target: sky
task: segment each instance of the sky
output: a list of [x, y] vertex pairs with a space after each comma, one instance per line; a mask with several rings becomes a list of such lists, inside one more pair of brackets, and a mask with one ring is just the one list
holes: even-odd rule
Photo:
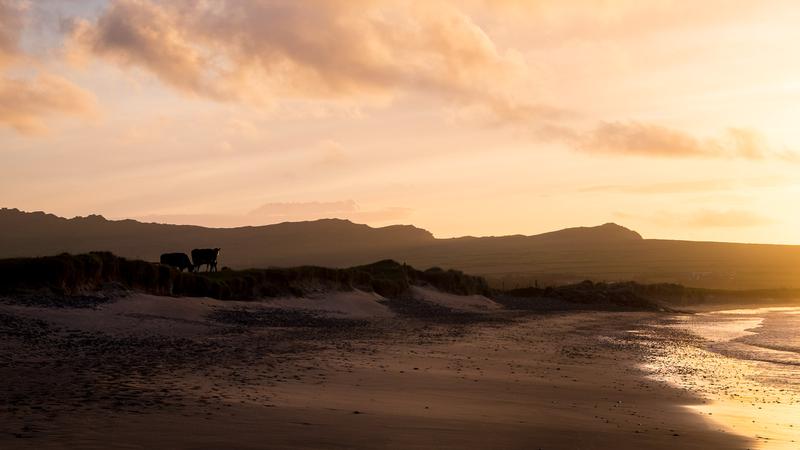
[[653, 238], [800, 244], [800, 26], [800, 3], [788, 0], [741, 1], [733, 0], [426, 0], [0, 0], [0, 206], [49, 212], [66, 217], [93, 214], [150, 221], [227, 227], [335, 217], [372, 225], [415, 224], [440, 237], [523, 234], [615, 222]]

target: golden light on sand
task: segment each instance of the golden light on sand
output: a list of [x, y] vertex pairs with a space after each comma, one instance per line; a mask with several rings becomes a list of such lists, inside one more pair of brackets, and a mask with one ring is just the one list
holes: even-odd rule
[[[686, 406], [687, 410], [697, 414], [717, 428], [729, 433], [753, 439], [756, 448], [781, 450], [797, 448], [800, 438], [800, 394], [795, 377], [795, 369], [800, 361], [796, 346], [798, 342], [793, 330], [785, 330], [774, 343], [758, 340], [760, 332], [765, 329], [765, 320], [775, 320], [776, 315], [796, 316], [799, 309], [791, 307], [729, 310], [708, 314], [678, 316], [668, 328], [688, 331], [702, 339], [705, 345], [682, 345], [676, 342], [673, 347], [660, 351], [644, 368], [652, 377], [699, 395], [700, 401]], [[781, 351], [773, 346], [787, 349]]]

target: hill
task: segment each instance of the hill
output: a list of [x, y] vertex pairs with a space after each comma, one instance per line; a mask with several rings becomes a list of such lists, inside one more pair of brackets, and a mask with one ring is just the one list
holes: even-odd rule
[[316, 265], [343, 267], [367, 263], [382, 259], [398, 250], [435, 241], [433, 235], [427, 231], [411, 226], [394, 226], [374, 228], [345, 220], [329, 219], [254, 227], [226, 228], [209, 228], [196, 226], [144, 223], [132, 220], [112, 221], [97, 215], [67, 219], [40, 212], [28, 213], [13, 209], [0, 209], [0, 257], [44, 256], [62, 253], [83, 253], [100, 250], [131, 258], [155, 261], [165, 252], [189, 252], [192, 248], [207, 247], [222, 247], [221, 264], [236, 268], [279, 266]]
[[240, 269], [256, 267], [314, 265], [333, 267], [347, 267], [367, 264], [375, 260], [391, 259], [419, 267], [447, 267], [486, 277], [493, 286], [511, 288], [541, 285], [576, 283], [586, 279], [597, 281], [636, 281], [642, 283], [678, 283], [686, 286], [725, 289], [800, 288], [800, 246], [721, 243], [644, 239], [636, 232], [615, 224], [567, 229], [532, 236], [468, 237], [438, 240], [428, 231], [411, 226], [370, 227], [345, 220], [329, 219], [253, 227], [223, 228], [145, 223], [129, 220], [115, 221], [96, 216], [67, 219], [39, 212], [31, 213], [3, 208], [0, 212], [0, 258], [77, 253], [104, 250], [129, 258], [157, 261], [161, 252], [186, 251], [200, 247], [221, 247], [220, 265]]

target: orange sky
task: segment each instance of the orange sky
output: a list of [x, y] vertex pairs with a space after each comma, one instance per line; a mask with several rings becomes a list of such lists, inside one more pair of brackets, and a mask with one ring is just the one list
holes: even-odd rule
[[0, 0], [0, 205], [69, 216], [93, 214], [225, 227], [337, 216], [375, 225], [410, 222], [439, 236], [529, 234], [570, 226], [617, 222], [641, 232], [645, 237], [800, 244], [800, 128], [797, 123], [800, 94], [800, 5], [793, 1], [475, 0], [386, 1], [372, 0], [162, 0]]

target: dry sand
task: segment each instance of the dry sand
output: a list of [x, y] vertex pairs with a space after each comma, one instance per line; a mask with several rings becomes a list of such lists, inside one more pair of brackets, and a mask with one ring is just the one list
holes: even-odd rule
[[481, 295], [477, 295], [461, 296], [438, 291], [434, 289], [417, 286], [411, 286], [411, 291], [413, 296], [419, 299], [455, 310], [467, 312], [485, 312], [500, 309], [501, 305], [486, 297]]
[[[0, 303], [0, 448], [312, 448], [673, 449], [748, 448], [752, 442], [719, 429], [701, 415], [683, 406], [700, 402], [686, 393], [649, 379], [638, 369], [646, 350], [626, 331], [662, 316], [654, 313], [577, 312], [542, 315], [520, 315], [501, 310], [481, 299], [465, 299], [465, 308], [492, 311], [501, 321], [450, 324], [394, 316], [381, 299], [368, 293], [340, 293], [330, 299], [282, 299], [265, 302], [221, 302], [209, 299], [181, 299], [134, 295], [92, 308], [42, 308]], [[451, 297], [416, 292], [427, 300], [453, 306]]]

